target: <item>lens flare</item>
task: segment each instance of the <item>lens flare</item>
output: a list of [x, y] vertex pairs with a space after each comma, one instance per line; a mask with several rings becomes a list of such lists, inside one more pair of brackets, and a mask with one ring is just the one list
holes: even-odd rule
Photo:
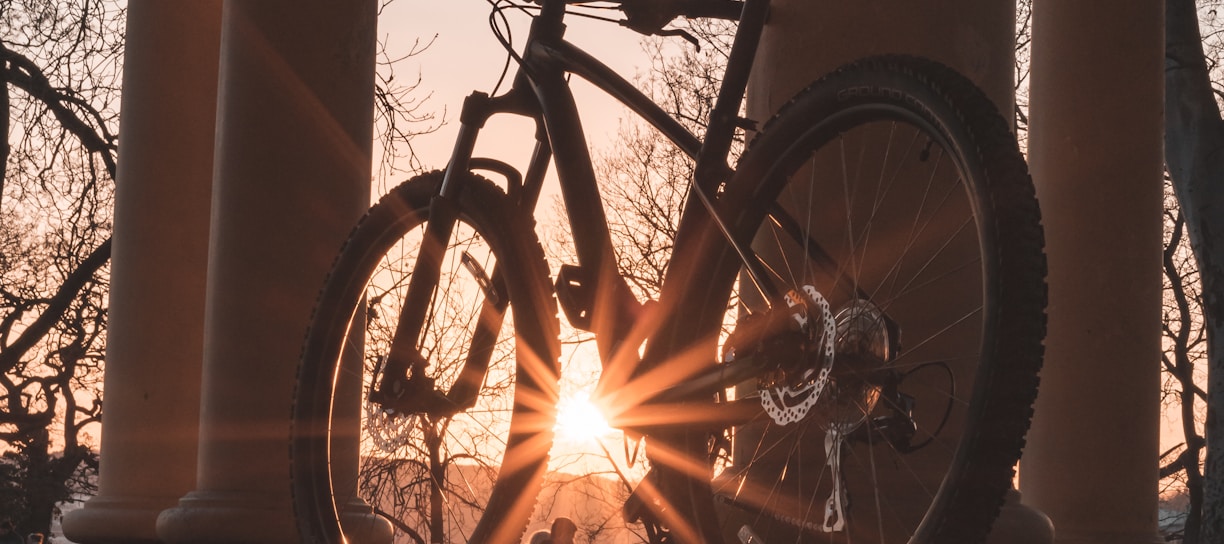
[[590, 400], [588, 392], [578, 392], [572, 395], [563, 396], [558, 403], [557, 421], [555, 429], [558, 438], [573, 441], [593, 441], [616, 431], [610, 427], [603, 413], [597, 405]]

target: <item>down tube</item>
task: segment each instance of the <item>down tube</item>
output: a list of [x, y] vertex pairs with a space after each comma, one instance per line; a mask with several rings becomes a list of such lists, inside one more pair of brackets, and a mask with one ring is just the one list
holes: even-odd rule
[[[624, 278], [619, 274], [606, 217], [585, 138], [573, 96], [562, 72], [546, 60], [531, 67], [534, 72], [531, 82], [540, 104], [558, 175], [580, 269], [586, 279], [581, 281], [580, 289], [594, 293], [592, 298], [581, 303], [590, 320], [589, 330], [594, 333], [600, 360], [606, 370], [616, 358], [616, 349], [632, 328], [638, 303]], [[558, 283], [558, 289], [569, 289], [569, 284]]]
[[[592, 56], [570, 43], [563, 40], [551, 43], [535, 42], [531, 57], [547, 59], [533, 66], [537, 75], [533, 78], [554, 152], [564, 198], [573, 230], [580, 262], [585, 266], [605, 266], [604, 260], [612, 255], [612, 244], [585, 138], [572, 93], [564, 77], [564, 71], [581, 77], [625, 105], [655, 128], [691, 158], [695, 159], [701, 147], [701, 140], [621, 76]], [[614, 258], [607, 263], [615, 273]]]

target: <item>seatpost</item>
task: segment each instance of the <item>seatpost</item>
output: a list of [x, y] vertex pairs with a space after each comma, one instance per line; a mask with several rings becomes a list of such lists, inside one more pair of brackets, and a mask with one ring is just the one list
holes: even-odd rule
[[749, 76], [769, 10], [770, 0], [746, 0], [723, 80], [715, 105], [711, 113], [705, 140], [697, 156], [692, 193], [700, 201], [719, 230], [739, 255], [750, 280], [766, 301], [776, 300], [780, 293], [770, 280], [759, 259], [743, 242], [734, 238], [714, 206], [713, 196], [728, 171], [726, 160], [736, 127], [741, 125], [739, 111], [743, 101]]
[[697, 158], [697, 170], [694, 175], [698, 183], [702, 183], [702, 189], [708, 194], [712, 194], [722, 180], [718, 174], [726, 169], [725, 160], [729, 151], [735, 128], [740, 124], [739, 111], [743, 101], [749, 76], [769, 10], [770, 0], [746, 0], [730, 53], [726, 70], [710, 119], [704, 142]]

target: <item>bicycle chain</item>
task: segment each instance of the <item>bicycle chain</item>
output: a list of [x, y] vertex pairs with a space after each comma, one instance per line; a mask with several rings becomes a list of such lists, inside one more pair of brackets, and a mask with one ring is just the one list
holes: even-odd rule
[[775, 511], [766, 511], [757, 507], [750, 506], [739, 501], [728, 495], [720, 494], [716, 494], [714, 499], [727, 506], [750, 512], [758, 516], [763, 516], [788, 525], [793, 528], [812, 533], [823, 533], [821, 524], [806, 521], [790, 516], [780, 514]]

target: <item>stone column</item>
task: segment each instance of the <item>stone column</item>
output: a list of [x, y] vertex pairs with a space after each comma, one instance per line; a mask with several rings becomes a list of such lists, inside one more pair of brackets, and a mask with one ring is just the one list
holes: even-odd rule
[[199, 374], [203, 348], [204, 297], [208, 243], [221, 0], [130, 0], [128, 11], [111, 272], [109, 319], [99, 494], [64, 519], [64, 531], [74, 542], [156, 542], [155, 524], [158, 514], [194, 486], [199, 414]]
[[1057, 543], [1122, 544], [1159, 542], [1156, 535], [1162, 227], [1163, 2], [1103, 3], [1060, 0], [1035, 0], [1033, 8], [1033, 34], [1029, 158], [1046, 225], [1050, 292], [1047, 353], [1035, 416], [1021, 468], [1021, 485], [1027, 502], [1047, 513], [1055, 522]]
[[969, 0], [938, 0], [922, 2], [909, 2], [902, 0], [878, 0], [851, 2], [814, 2], [803, 0], [774, 0], [747, 96], [749, 117], [763, 121], [796, 93], [820, 76], [850, 61], [872, 55], [901, 53], [933, 59], [953, 67], [983, 88], [1009, 119], [1014, 103], [1014, 57], [1015, 7], [1012, 2]]
[[198, 478], [195, 489], [158, 519], [158, 534], [168, 542], [249, 543], [289, 543], [298, 541], [292, 513], [287, 455], [290, 405], [300, 346], [318, 290], [339, 246], [368, 204], [371, 162], [376, 1], [345, 2], [277, 0], [246, 1], [232, 0], [224, 4], [212, 240], [209, 262]]

